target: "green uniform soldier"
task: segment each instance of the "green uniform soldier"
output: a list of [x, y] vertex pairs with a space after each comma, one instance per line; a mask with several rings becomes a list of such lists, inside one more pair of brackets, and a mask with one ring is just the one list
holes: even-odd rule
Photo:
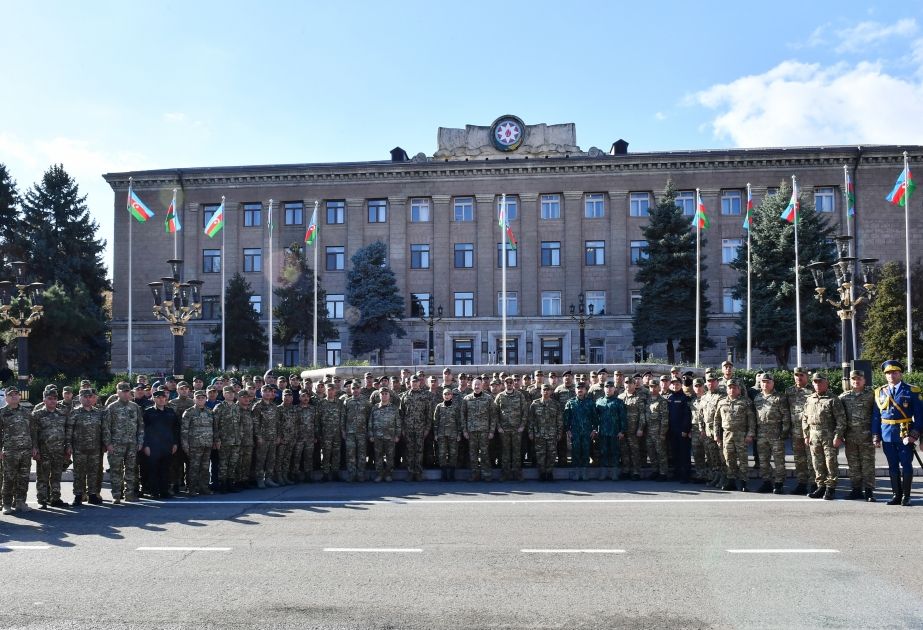
[[137, 473], [137, 455], [143, 446], [144, 436], [144, 427], [141, 409], [132, 399], [132, 391], [129, 383], [122, 382], [117, 385], [118, 399], [107, 406], [103, 427], [103, 440], [106, 444], [112, 496], [114, 504], [119, 504], [124, 496], [126, 501], [136, 501]]
[[669, 428], [669, 421], [667, 400], [661, 395], [660, 382], [653, 380], [649, 383], [650, 399], [648, 406], [648, 413], [646, 434], [647, 452], [655, 473], [651, 479], [655, 481], [668, 481], [668, 470], [667, 435]]
[[[188, 468], [189, 460], [188, 455], [184, 448], [180, 446], [171, 458], [170, 481], [174, 492], [178, 491], [184, 480], [184, 469]], [[186, 411], [194, 406], [194, 401], [190, 394], [190, 389], [189, 384], [185, 381], [177, 382], [176, 397], [171, 399], [167, 404], [173, 409], [177, 417], [182, 419]]]
[[237, 474], [237, 481], [240, 486], [254, 486], [256, 482], [254, 470], [254, 457], [256, 422], [253, 412], [252, 405], [253, 397], [248, 390], [241, 390], [238, 395], [237, 405], [239, 409], [240, 419], [240, 453]]
[[852, 487], [849, 499], [860, 499], [864, 497], [867, 502], [875, 502], [874, 492], [875, 482], [875, 447], [871, 437], [871, 419], [875, 402], [873, 391], [866, 388], [865, 374], [861, 371], [855, 370], [850, 373], [851, 390], [839, 395], [847, 415], [848, 421], [844, 437], [846, 458]]
[[596, 401], [596, 408], [598, 425], [597, 430], [600, 448], [600, 462], [602, 469], [601, 478], [617, 479], [619, 475], [619, 442], [624, 439], [624, 434], [626, 422], [626, 409], [624, 403], [615, 392], [615, 384], [614, 380], [608, 380], [604, 385], [605, 395]]
[[590, 441], [595, 432], [597, 422], [595, 401], [587, 396], [588, 385], [582, 381], [576, 385], [577, 395], [568, 401], [564, 408], [563, 417], [564, 429], [567, 434], [572, 447], [573, 465], [574, 469], [569, 477], [573, 480], [588, 480], [587, 466], [589, 465], [590, 453]]
[[791, 439], [797, 484], [792, 494], [805, 494], [808, 490], [808, 484], [811, 483], [811, 491], [816, 490], [812, 459], [805, 445], [805, 437], [800, 419], [808, 397], [813, 392], [808, 382], [808, 373], [803, 367], [796, 367], [793, 372], [795, 383], [786, 389], [785, 396], [788, 402], [792, 423]]
[[38, 503], [45, 509], [49, 504], [53, 507], [67, 507], [61, 499], [60, 484], [65, 462], [71, 457], [70, 444], [72, 426], [66, 410], [58, 406], [57, 389], [46, 389], [43, 399], [43, 404], [34, 409], [32, 415], [32, 432], [33, 454], [37, 462], [37, 481], [36, 486]]
[[495, 400], [497, 411], [497, 431], [500, 436], [502, 475], [502, 480], [515, 480], [519, 481], [523, 479], [521, 454], [522, 434], [525, 429], [529, 404], [521, 393], [513, 388], [514, 378], [507, 376], [504, 381], [504, 390], [496, 395]]
[[763, 493], [771, 492], [782, 495], [785, 476], [785, 460], [784, 437], [791, 429], [791, 419], [787, 402], [781, 393], [774, 391], [774, 376], [766, 371], [760, 378], [760, 391], [753, 400], [757, 424], [756, 438], [762, 484], [757, 491]]
[[407, 453], [408, 481], [418, 481], [422, 478], [424, 446], [426, 436], [431, 432], [432, 418], [432, 408], [430, 394], [420, 389], [419, 377], [413, 376], [411, 380], [411, 389], [404, 393], [401, 399], [401, 410], [403, 435], [406, 441]]
[[472, 481], [491, 481], [491, 465], [488, 453], [488, 445], [495, 432], [496, 422], [496, 406], [490, 394], [483, 391], [483, 380], [478, 378], [473, 381], [473, 392], [463, 398], [462, 419], [465, 429], [463, 435], [469, 442], [469, 452], [471, 476]]
[[312, 475], [313, 471], [315, 446], [317, 442], [316, 429], [316, 413], [315, 398], [304, 392], [299, 399], [298, 409], [299, 415], [297, 437], [293, 451], [292, 466], [292, 472], [297, 473], [299, 481], [313, 481]]
[[104, 411], [94, 406], [94, 391], [90, 389], [81, 389], [79, 393], [80, 405], [70, 413], [72, 426], [70, 447], [74, 463], [74, 472], [73, 485], [74, 497], [73, 506], [78, 508], [83, 502], [83, 498], [87, 495], [89, 504], [98, 505], [103, 502], [97, 491], [100, 463], [105, 447], [102, 432], [104, 420]]
[[369, 439], [369, 422], [372, 406], [368, 398], [362, 396], [361, 387], [357, 380], [351, 384], [351, 395], [344, 403], [345, 412], [344, 417], [344, 436], [346, 451], [347, 481], [365, 481], [367, 443]]
[[[562, 373], [563, 383], [555, 387], [553, 396], [560, 406], [562, 410], [566, 407], [567, 402], [576, 396], [576, 387], [573, 381], [573, 376], [572, 371], [568, 370]], [[565, 431], [560, 439], [558, 446], [558, 464], [566, 467], [571, 460], [572, 450], [572, 445]]]
[[717, 440], [720, 421], [717, 417], [717, 404], [724, 396], [720, 393], [718, 376], [711, 372], [706, 372], [706, 391], [702, 399], [704, 404], [701, 429], [705, 434], [706, 461], [711, 472], [710, 485], [717, 488], [723, 487], [727, 482], [727, 468], [722, 449]]
[[274, 480], [281, 485], [289, 485], [296, 482], [289, 476], [292, 465], [293, 453], [296, 440], [300, 416], [300, 412], [294, 404], [294, 395], [291, 389], [283, 390], [282, 402], [279, 406], [280, 411], [279, 432], [279, 444], [277, 448]]
[[529, 434], [535, 445], [536, 462], [539, 472], [539, 479], [543, 481], [554, 481], [554, 469], [557, 444], [563, 431], [563, 410], [558, 402], [552, 396], [552, 387], [546, 383], [541, 386], [541, 396], [530, 404], [528, 415], [528, 428]]
[[2, 513], [6, 515], [11, 515], [14, 509], [24, 512], [31, 510], [26, 503], [33, 448], [31, 429], [31, 412], [20, 404], [20, 394], [17, 387], [8, 387], [5, 392], [7, 405], [0, 409], [0, 461], [2, 461]]
[[625, 405], [626, 414], [625, 438], [621, 443], [621, 463], [622, 471], [619, 478], [626, 478], [630, 475], [632, 480], [641, 480], [641, 444], [648, 421], [648, 407], [647, 398], [639, 392], [636, 379], [626, 380], [626, 389], [619, 397]]
[[215, 446], [215, 419], [212, 411], [205, 406], [207, 395], [204, 390], [197, 390], [194, 395], [194, 404], [184, 412], [181, 421], [181, 443], [188, 459], [187, 491], [192, 496], [199, 494], [212, 495], [209, 485], [209, 469], [211, 449]]
[[[241, 408], [235, 400], [234, 388], [230, 386], [224, 386], [224, 400], [213, 409], [216, 433], [215, 438], [219, 452], [219, 491], [223, 493], [238, 491], [236, 484], [239, 476], [240, 452], [240, 442]], [[248, 396], [247, 390], [242, 390], [237, 397]]]
[[275, 467], [276, 450], [279, 444], [278, 429], [281, 413], [279, 408], [275, 403], [274, 388], [270, 385], [264, 385], [261, 390], [262, 398], [253, 405], [254, 432], [255, 438], [255, 461], [254, 466], [258, 488], [279, 487], [272, 478]]
[[438, 452], [439, 464], [441, 468], [441, 480], [446, 481], [454, 481], [458, 457], [458, 443], [461, 438], [463, 425], [462, 424], [461, 405], [454, 400], [454, 391], [449, 388], [444, 388], [442, 392], [443, 400], [434, 408], [434, 434]]
[[391, 481], [394, 467], [395, 445], [400, 440], [400, 420], [398, 406], [391, 404], [391, 390], [384, 386], [379, 391], [379, 403], [372, 408], [369, 422], [371, 435], [374, 445], [376, 476], [374, 482]]
[[322, 455], [322, 481], [338, 480], [339, 474], [341, 440], [344, 432], [345, 416], [345, 408], [337, 396], [336, 385], [332, 382], [328, 382], [325, 387], [326, 397], [318, 401], [317, 413], [316, 417], [319, 427]]
[[833, 499], [838, 478], [838, 448], [842, 445], [847, 425], [847, 416], [841, 400], [830, 393], [828, 380], [825, 374], [818, 372], [812, 378], [815, 391], [807, 400], [801, 418], [802, 427], [805, 438], [805, 443], [810, 449], [812, 455], [817, 489], [808, 496], [814, 498]]
[[741, 395], [741, 383], [737, 378], [727, 380], [728, 395], [719, 401], [716, 408], [716, 427], [718, 427], [718, 442], [722, 445], [727, 466], [728, 481], [722, 488], [728, 490], [738, 489], [738, 484], [734, 482], [739, 480], [739, 490], [747, 492], [748, 464], [748, 447], [752, 443], [756, 433], [756, 419], [750, 400]]

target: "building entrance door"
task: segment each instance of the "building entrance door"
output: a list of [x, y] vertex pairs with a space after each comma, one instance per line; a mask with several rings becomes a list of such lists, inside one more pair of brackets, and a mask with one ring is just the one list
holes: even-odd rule
[[458, 365], [474, 365], [474, 343], [472, 338], [457, 338], [453, 340], [453, 364]]
[[561, 364], [563, 361], [563, 339], [560, 337], [541, 337], [541, 364]]

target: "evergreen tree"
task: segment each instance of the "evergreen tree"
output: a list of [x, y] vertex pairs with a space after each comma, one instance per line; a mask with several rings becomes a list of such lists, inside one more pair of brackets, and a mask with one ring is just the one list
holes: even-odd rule
[[[238, 271], [229, 281], [225, 292], [224, 317], [227, 340], [225, 344], [225, 367], [236, 367], [264, 365], [268, 359], [268, 337], [257, 313], [250, 302], [252, 291], [250, 284]], [[214, 336], [214, 341], [205, 343], [205, 359], [207, 364], [214, 366], [221, 366], [221, 322], [210, 331]]]
[[352, 267], [347, 275], [346, 302], [355, 309], [356, 317], [349, 320], [350, 350], [355, 357], [374, 350], [385, 351], [391, 346], [393, 337], [403, 338], [407, 333], [397, 320], [402, 318], [404, 310], [404, 298], [399, 294], [394, 273], [387, 264], [387, 246], [379, 240], [355, 252], [351, 259]]
[[[636, 280], [641, 283], [641, 299], [633, 318], [634, 345], [643, 346], [666, 342], [667, 362], [675, 363], [675, 342], [679, 345], [682, 354], [688, 358], [694, 357], [695, 339], [696, 231], [691, 221], [676, 204], [676, 192], [672, 182], [668, 180], [663, 196], [650, 212], [648, 225], [641, 229], [647, 243], [647, 257], [639, 259]], [[705, 297], [708, 284], [703, 277], [701, 283], [700, 342], [701, 348], [713, 347], [714, 343], [707, 335], [709, 300]], [[701, 237], [703, 248], [705, 243], [704, 230]], [[707, 267], [702, 263], [701, 268], [703, 274]]]
[[[751, 298], [752, 340], [755, 348], [774, 355], [780, 368], [787, 369], [790, 351], [796, 342], [794, 225], [780, 218], [791, 197], [791, 186], [783, 181], [777, 194], [765, 197], [754, 209], [751, 225]], [[802, 198], [798, 221], [800, 276], [800, 291], [802, 352], [809, 353], [819, 349], [831, 350], [840, 338], [839, 320], [832, 306], [818, 303], [815, 298], [814, 283], [808, 264], [816, 261], [832, 263], [835, 251], [829, 241], [833, 231], [823, 214], [814, 211], [813, 204]], [[731, 266], [741, 272], [734, 295], [745, 302], [738, 321], [738, 340], [746, 340], [746, 301], [747, 271], [746, 240]], [[828, 273], [828, 296], [835, 295], [832, 273]]]
[[[861, 355], [863, 359], [871, 361], [874, 368], [889, 359], [906, 360], [906, 292], [904, 264], [899, 262], [889, 262], [881, 267], [876, 285], [876, 294], [860, 321]], [[914, 337], [913, 348], [914, 357], [923, 357], [923, 315], [918, 308], [912, 308], [913, 333]], [[917, 273], [921, 270], [914, 268], [912, 272]]]
[[10, 175], [5, 165], [0, 162], [0, 267], [12, 261], [24, 258], [24, 252], [19, 249], [22, 239], [17, 236], [20, 228], [20, 198], [16, 183]]
[[[314, 306], [313, 289], [314, 280], [313, 271], [305, 259], [303, 246], [297, 243], [286, 249], [277, 287], [274, 292], [278, 299], [274, 307], [273, 312], [276, 323], [274, 331], [279, 343], [283, 345], [302, 340], [311, 340], [313, 335], [313, 310]], [[321, 285], [318, 277], [318, 343], [323, 343], [338, 336], [337, 330], [328, 317], [326, 306], [326, 292]]]

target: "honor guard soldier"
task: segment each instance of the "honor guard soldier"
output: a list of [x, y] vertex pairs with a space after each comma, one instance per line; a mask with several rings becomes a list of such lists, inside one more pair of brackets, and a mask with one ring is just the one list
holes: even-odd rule
[[923, 426], [923, 393], [919, 387], [902, 382], [903, 365], [899, 362], [891, 360], [881, 364], [887, 384], [875, 390], [875, 406], [873, 410], [871, 429], [874, 443], [881, 446], [887, 458], [893, 496], [888, 505], [909, 505], [913, 473], [913, 452]]

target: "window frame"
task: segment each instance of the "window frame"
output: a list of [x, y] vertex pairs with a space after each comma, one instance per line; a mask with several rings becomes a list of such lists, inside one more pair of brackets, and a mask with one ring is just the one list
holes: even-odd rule
[[496, 258], [497, 268], [502, 268], [503, 264], [503, 250], [505, 245], [507, 256], [506, 265], [508, 269], [518, 267], [518, 248], [513, 247], [506, 241], [497, 244], [497, 254]]
[[632, 266], [638, 265], [640, 260], [647, 260], [649, 257], [648, 248], [650, 243], [646, 240], [629, 240], [629, 264]]
[[540, 216], [541, 220], [561, 220], [561, 195], [556, 193], [540, 194]]
[[242, 268], [244, 273], [262, 273], [262, 248], [243, 248], [243, 266]]
[[637, 191], [629, 193], [629, 216], [641, 218], [649, 217], [652, 203], [651, 199], [652, 195], [649, 191]]
[[681, 209], [683, 216], [687, 216], [691, 217], [695, 215], [695, 210], [696, 202], [694, 190], [683, 190], [677, 192], [675, 200], [677, 207]]
[[[345, 262], [346, 250], [345, 246], [330, 245], [325, 247], [325, 271], [345, 271]], [[332, 255], [334, 258], [335, 266], [330, 267], [331, 257]]]
[[[432, 212], [432, 204], [430, 198], [422, 197], [411, 198], [410, 209], [410, 223], [426, 223], [431, 222]], [[425, 212], [421, 211], [425, 208]]]
[[[304, 224], [304, 202], [284, 202], [283, 207], [283, 224], [287, 226], [299, 226]], [[296, 211], [298, 220], [294, 221]]]
[[561, 267], [561, 241], [542, 241], [540, 247], [540, 267]]
[[594, 240], [592, 241], [585, 241], [584, 254], [584, 266], [605, 266], [605, 256], [606, 244], [605, 240]]
[[739, 189], [726, 189], [721, 191], [720, 200], [720, 214], [723, 216], [741, 216], [743, 205], [743, 192]]
[[327, 225], [340, 225], [345, 224], [346, 214], [346, 204], [345, 200], [337, 199], [325, 201], [325, 217]]
[[723, 238], [721, 246], [722, 248], [722, 264], [729, 265], [733, 263], [737, 260], [739, 248], [743, 245], [743, 238]]
[[[814, 201], [815, 211], [830, 214], [836, 214], [836, 199], [837, 201], [836, 187], [829, 186], [814, 187]], [[828, 205], [825, 201], [823, 208], [818, 203], [819, 198], [822, 199], [829, 200], [829, 209], [826, 209]]]
[[602, 193], [587, 193], [584, 197], [584, 218], [591, 219], [600, 219], [605, 217], [605, 195]]
[[429, 269], [431, 266], [431, 247], [429, 243], [414, 243], [410, 245], [410, 269], [420, 270], [425, 269]]
[[345, 319], [345, 294], [332, 294], [328, 293], [325, 297], [325, 307], [328, 319], [335, 320]]
[[468, 196], [460, 196], [453, 199], [453, 221], [457, 223], [462, 223], [473, 222], [475, 218], [475, 201], [474, 197]]
[[540, 313], [542, 317], [560, 317], [562, 314], [562, 292], [559, 290], [549, 290], [540, 292]]
[[243, 228], [262, 227], [262, 203], [258, 202], [249, 202], [243, 204]]
[[[206, 248], [202, 250], [202, 273], [220, 273], [222, 261], [221, 249], [215, 248]], [[205, 264], [207, 260], [211, 262], [210, 266]]]
[[[453, 243], [453, 268], [458, 269], [470, 269], [474, 268], [474, 243], [464, 242], [466, 243]], [[463, 265], [459, 265], [459, 257], [460, 253], [463, 257], [462, 261]]]
[[476, 314], [474, 303], [474, 292], [464, 291], [453, 292], [453, 313], [456, 318], [473, 318]]
[[368, 223], [375, 224], [387, 223], [388, 205], [387, 199], [379, 198], [375, 199], [367, 199], [367, 205]]

